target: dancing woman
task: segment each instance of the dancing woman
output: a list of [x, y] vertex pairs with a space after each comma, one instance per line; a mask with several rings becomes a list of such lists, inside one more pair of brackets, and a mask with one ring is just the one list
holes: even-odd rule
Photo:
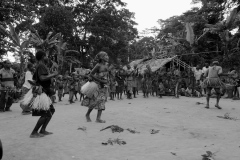
[[98, 53], [95, 58], [98, 62], [94, 68], [92, 70], [89, 76], [89, 79], [92, 80], [97, 83], [98, 87], [98, 89], [92, 94], [94, 95], [90, 97], [86, 95], [85, 99], [82, 101], [82, 105], [85, 106], [87, 106], [89, 108], [86, 114], [86, 118], [87, 122], [91, 122], [90, 115], [93, 109], [97, 109], [98, 111], [96, 121], [98, 123], [105, 123], [105, 121], [103, 120], [101, 120], [101, 115], [103, 110], [105, 110], [106, 95], [107, 89], [105, 86], [108, 84], [108, 67], [106, 63], [108, 62], [109, 58], [107, 53], [102, 51]]
[[[50, 74], [48, 69], [46, 65], [48, 61], [48, 59], [45, 52], [41, 51], [38, 51], [36, 54], [36, 59], [38, 62], [35, 73], [33, 77], [33, 78], [36, 82], [36, 84], [42, 87], [42, 92], [43, 92], [49, 97], [50, 97], [55, 94], [54, 93], [50, 88], [51, 84], [51, 79], [59, 74], [58, 73], [56, 70], [54, 73]], [[51, 132], [47, 132], [46, 129], [47, 126], [51, 119], [53, 114], [54, 114], [55, 110], [52, 104], [51, 103], [48, 110], [44, 110], [40, 111], [32, 110], [32, 116], [40, 116], [40, 117], [37, 123], [30, 136], [30, 138], [37, 138], [42, 137], [45, 135], [53, 134]], [[40, 131], [38, 134], [38, 130], [40, 129]]]
[[209, 103], [211, 95], [211, 90], [214, 89], [216, 93], [217, 97], [217, 99], [215, 107], [219, 109], [223, 109], [219, 106], [219, 102], [221, 97], [221, 93], [220, 88], [225, 87], [225, 84], [220, 80], [220, 76], [227, 75], [222, 73], [222, 67], [220, 66], [218, 61], [214, 61], [213, 64], [213, 66], [208, 68], [208, 70], [206, 71], [204, 76], [207, 78], [202, 82], [203, 88], [206, 88], [207, 92], [207, 96], [206, 101], [207, 99], [207, 104], [205, 108], [208, 109], [209, 109]]

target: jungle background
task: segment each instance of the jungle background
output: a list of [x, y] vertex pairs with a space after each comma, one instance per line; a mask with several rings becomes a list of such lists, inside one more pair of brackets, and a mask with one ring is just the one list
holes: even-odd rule
[[[14, 53], [16, 61], [13, 66], [15, 70], [23, 71], [26, 62], [35, 62], [34, 54], [36, 50], [44, 50], [52, 60], [58, 63], [62, 73], [67, 70], [82, 66], [88, 69], [94, 62], [94, 58], [97, 53], [102, 50], [108, 52], [110, 59], [110, 64], [126, 64], [136, 59], [149, 58], [156, 58], [163, 54], [176, 55], [185, 62], [193, 66], [214, 60], [218, 60], [223, 67], [231, 68], [234, 65], [240, 66], [240, 49], [239, 51], [240, 35], [239, 29], [240, 21], [240, 0], [193, 0], [192, 3], [197, 4], [201, 4], [200, 7], [193, 8], [178, 16], [174, 16], [164, 20], [158, 19], [159, 26], [146, 29], [143, 33], [138, 33], [134, 19], [134, 13], [125, 8], [127, 4], [119, 0], [16, 0], [12, 1], [6, 0], [0, 0], [0, 58], [3, 62], [3, 57], [10, 52]], [[151, 33], [157, 36], [147, 36]]]

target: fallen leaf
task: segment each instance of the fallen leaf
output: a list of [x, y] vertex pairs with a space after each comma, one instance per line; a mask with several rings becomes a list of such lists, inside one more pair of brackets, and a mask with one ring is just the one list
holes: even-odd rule
[[176, 153], [171, 152], [171, 154], [176, 156]]
[[86, 131], [87, 128], [83, 126], [84, 127], [79, 127], [78, 130]]

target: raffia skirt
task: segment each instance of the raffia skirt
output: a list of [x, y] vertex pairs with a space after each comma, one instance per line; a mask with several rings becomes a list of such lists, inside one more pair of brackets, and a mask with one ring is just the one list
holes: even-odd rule
[[49, 96], [54, 94], [50, 93], [50, 90], [45, 92], [42, 92], [42, 87], [34, 87], [34, 88], [29, 90], [22, 100], [20, 102], [21, 105], [25, 106], [29, 106], [30, 109], [31, 107], [32, 112], [32, 116], [44, 116], [51, 117], [55, 111], [54, 106], [53, 108], [52, 102]]
[[225, 82], [224, 84], [220, 79], [221, 78], [207, 78], [202, 82], [201, 87], [204, 88], [210, 88], [208, 87], [213, 88], [225, 88], [226, 84], [225, 86]]

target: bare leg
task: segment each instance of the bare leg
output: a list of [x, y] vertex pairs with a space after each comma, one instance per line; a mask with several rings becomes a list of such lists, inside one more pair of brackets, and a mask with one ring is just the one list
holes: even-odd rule
[[88, 109], [87, 113], [86, 114], [86, 118], [87, 122], [91, 122], [90, 115], [90, 114], [93, 109]]
[[77, 93], [75, 93], [75, 100], [78, 100], [77, 95]]
[[221, 96], [220, 88], [218, 88], [216, 89], [215, 87], [216, 95], [217, 93], [217, 97], [216, 100], [217, 98], [215, 107], [219, 109], [223, 109], [219, 106], [219, 103]]
[[52, 132], [48, 132], [47, 133], [46, 128], [52, 117], [46, 117], [46, 119], [43, 125], [42, 124], [42, 129], [41, 127], [40, 133], [45, 135], [54, 134]]
[[43, 135], [38, 133], [39, 128], [42, 126], [43, 126], [44, 122], [45, 124], [46, 118], [46, 117], [41, 116], [38, 121], [30, 136], [30, 138], [37, 138], [45, 136]]
[[206, 98], [207, 102], [207, 104], [205, 108], [209, 109], [209, 104], [210, 98], [210, 94], [207, 94]]
[[240, 87], [237, 87], [238, 93], [238, 98], [240, 98]]
[[102, 110], [98, 110], [96, 121], [98, 123], [106, 123], [104, 122], [106, 121], [102, 120], [101, 119]]
[[217, 96], [216, 100], [217, 98], [216, 102], [216, 106], [218, 106], [219, 107], [220, 95], [217, 95]]

